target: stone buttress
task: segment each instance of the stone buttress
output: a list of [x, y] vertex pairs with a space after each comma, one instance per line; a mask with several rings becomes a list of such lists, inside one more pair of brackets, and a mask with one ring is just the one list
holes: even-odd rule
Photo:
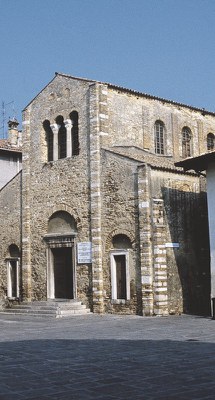
[[90, 84], [90, 204], [91, 226], [92, 254], [92, 281], [93, 303], [93, 312], [104, 313], [103, 288], [103, 272], [102, 257], [103, 259], [102, 250], [102, 233], [101, 229], [102, 225], [101, 208], [101, 151], [100, 136], [105, 133], [102, 132], [103, 126], [102, 122], [107, 119], [107, 115], [101, 112], [100, 107], [100, 102], [99, 102], [102, 86], [97, 83]]
[[24, 112], [23, 129], [23, 144], [23, 159], [22, 182], [22, 300], [30, 301], [32, 296], [31, 289], [31, 227], [30, 220], [31, 216], [30, 205], [30, 149], [30, 110]]

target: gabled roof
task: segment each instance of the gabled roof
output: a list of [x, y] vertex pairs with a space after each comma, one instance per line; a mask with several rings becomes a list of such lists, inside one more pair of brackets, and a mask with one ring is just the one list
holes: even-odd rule
[[207, 169], [208, 165], [211, 161], [215, 161], [215, 151], [210, 151], [212, 152], [202, 154], [202, 155], [196, 157], [188, 158], [182, 161], [175, 163], [176, 167], [182, 167], [185, 171], [192, 170], [196, 171], [197, 172], [204, 171]]
[[197, 111], [202, 113], [202, 115], [210, 115], [215, 116], [215, 112], [208, 111], [203, 108], [194, 107], [189, 105], [170, 100], [155, 96], [151, 95], [145, 93], [119, 86], [109, 83], [90, 79], [78, 77], [74, 77], [74, 76], [58, 72], [55, 72], [55, 75], [53, 79], [35, 96], [26, 106], [23, 111], [38, 97], [40, 93], [42, 93], [57, 76], [61, 76], [75, 80], [83, 81], [91, 83], [95, 83], [107, 85], [109, 88], [135, 95], [135, 96], [147, 98], [154, 100], [157, 100], [168, 104], [172, 104], [178, 106], [188, 108], [194, 111]]

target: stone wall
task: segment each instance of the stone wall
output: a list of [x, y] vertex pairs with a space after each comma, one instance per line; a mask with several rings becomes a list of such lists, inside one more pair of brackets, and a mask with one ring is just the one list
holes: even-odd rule
[[[141, 289], [140, 280], [139, 255], [138, 222], [137, 191], [137, 167], [138, 163], [127, 160], [120, 156], [107, 151], [103, 152], [102, 163], [102, 180], [101, 184], [102, 202], [102, 228], [103, 250], [103, 275], [105, 303], [105, 310], [108, 312], [133, 313], [142, 313]], [[110, 252], [114, 250], [112, 240], [115, 235], [126, 235], [130, 240], [132, 244], [132, 249], [130, 249], [130, 282], [131, 300], [119, 303], [112, 301], [111, 296]]]
[[[213, 116], [193, 109], [115, 89], [105, 84], [58, 75], [28, 106], [23, 115], [23, 156], [22, 209], [22, 297], [27, 300], [47, 298], [47, 236], [49, 219], [56, 211], [65, 211], [73, 217], [77, 228], [77, 234], [74, 239], [75, 245], [79, 242], [92, 242], [92, 264], [76, 264], [77, 297], [95, 312], [128, 313], [148, 315], [165, 315], [169, 313], [193, 312], [206, 313], [208, 298], [208, 241], [206, 220], [205, 195], [201, 188], [199, 179], [196, 175], [182, 173], [174, 168], [174, 161], [181, 157], [181, 131], [184, 126], [189, 126], [193, 134], [193, 150], [196, 155], [201, 151], [206, 151], [206, 135], [213, 131]], [[43, 124], [46, 119], [55, 124], [57, 115], [67, 120], [73, 110], [78, 111], [80, 153], [71, 157], [48, 162], [47, 139]], [[6, 290], [5, 261], [8, 245], [14, 240], [18, 247], [20, 208], [20, 182], [17, 176], [0, 195], [2, 203], [1, 213], [6, 209], [6, 219], [0, 239], [3, 244], [2, 257], [2, 296]], [[114, 250], [113, 238], [117, 235], [124, 235], [131, 244], [127, 250], [129, 260], [130, 298], [123, 301], [112, 301], [110, 256]], [[154, 122], [162, 119], [166, 128], [166, 156], [154, 155]], [[6, 200], [11, 198], [11, 192], [15, 197], [15, 203]], [[11, 227], [15, 225], [15, 235]]]
[[9, 246], [13, 244], [17, 245], [20, 250], [21, 248], [21, 228], [20, 230], [21, 222], [21, 172], [13, 178], [0, 192], [0, 219], [1, 223], [0, 236], [1, 251], [0, 266], [0, 298], [4, 299], [7, 295], [7, 269], [6, 258], [10, 257], [9, 250]]
[[[24, 119], [29, 125], [23, 133], [23, 150], [25, 162], [23, 168], [23, 185], [25, 200], [28, 192], [28, 206], [23, 214], [25, 222], [25, 227], [28, 226], [28, 242], [23, 242], [23, 250], [29, 254], [30, 260], [28, 268], [31, 279], [31, 293], [27, 293], [27, 297], [35, 299], [47, 299], [47, 265], [46, 244], [43, 238], [47, 233], [49, 219], [54, 212], [61, 210], [69, 212], [74, 218], [77, 224], [77, 234], [76, 241], [91, 241], [89, 210], [90, 201], [89, 178], [89, 116], [87, 108], [88, 100], [88, 84], [74, 80], [71, 86], [71, 80], [59, 78], [50, 84], [25, 111]], [[47, 162], [47, 144], [43, 127], [43, 121], [48, 118], [52, 124], [57, 116], [62, 115], [66, 120], [73, 109], [79, 113], [79, 130], [80, 154], [69, 159], [61, 159], [54, 162]], [[91, 269], [88, 265], [77, 266], [77, 279], [78, 297], [89, 304], [90, 298], [89, 282], [92, 280]], [[24, 287], [29, 279], [28, 275]]]
[[207, 134], [211, 132], [215, 134], [214, 116], [205, 114], [204, 110], [201, 112], [188, 107], [181, 106], [156, 99], [152, 99], [124, 91], [109, 89], [106, 102], [107, 104], [110, 136], [101, 138], [103, 146], [118, 145], [123, 146], [127, 145], [132, 146], [136, 146], [154, 153], [154, 125], [157, 120], [161, 120], [165, 126], [165, 154], [173, 158], [176, 162], [182, 157], [181, 134], [182, 129], [186, 126], [190, 128], [193, 136], [193, 155], [195, 156], [207, 151]]

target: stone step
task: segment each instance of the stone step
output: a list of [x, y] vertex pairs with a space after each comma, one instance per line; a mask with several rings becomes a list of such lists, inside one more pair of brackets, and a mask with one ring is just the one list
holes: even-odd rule
[[80, 303], [81, 304], [66, 304], [58, 305], [60, 304], [52, 305], [33, 305], [35, 304], [29, 305], [14, 305], [12, 308], [15, 310], [20, 308], [20, 307], [24, 310], [34, 309], [41, 310], [54, 310], [58, 309], [67, 310], [72, 310], [85, 309], [86, 307], [86, 305], [84, 305]]
[[54, 314], [39, 314], [38, 312], [38, 314], [30, 312], [28, 313], [19, 312], [21, 313], [11, 312], [7, 312], [5, 309], [4, 311], [0, 311], [0, 315], [6, 315], [10, 316], [14, 315], [19, 316], [25, 316], [30, 317], [28, 316], [36, 317], [45, 318], [49, 317], [50, 319], [50, 317], [55, 318], [59, 318], [59, 316]]
[[64, 300], [57, 301], [42, 301], [24, 302], [20, 304], [13, 305], [11, 308], [7, 308], [3, 310], [0, 310], [0, 313], [17, 315], [46, 316], [52, 316], [57, 318], [78, 315], [83, 315], [90, 314], [90, 309], [87, 309], [86, 306], [79, 301], [74, 300], [70, 301]]
[[34, 309], [29, 308], [29, 309], [24, 308], [24, 309], [20, 307], [21, 308], [15, 307], [17, 308], [11, 307], [13, 308], [8, 308], [2, 312], [6, 312], [12, 314], [16, 314], [14, 313], [21, 314], [19, 313], [26, 314], [32, 313], [51, 314], [56, 314], [56, 310], [41, 310], [34, 308]]
[[45, 305], [55, 306], [57, 305], [61, 306], [62, 304], [69, 305], [78, 305], [76, 304], [82, 305], [81, 301], [70, 299], [68, 300], [64, 299], [60, 300], [59, 299], [55, 300], [50, 300], [44, 301], [46, 300], [40, 301], [23, 302], [20, 304], [28, 306], [34, 305], [36, 304], [37, 306], [42, 305], [40, 306]]

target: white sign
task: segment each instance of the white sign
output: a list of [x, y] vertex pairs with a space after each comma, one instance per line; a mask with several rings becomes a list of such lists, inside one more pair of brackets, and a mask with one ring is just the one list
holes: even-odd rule
[[77, 260], [78, 264], [81, 264], [92, 263], [92, 243], [90, 242], [79, 242], [81, 243], [77, 243]]
[[166, 245], [166, 248], [179, 248], [179, 243], [166, 243], [165, 247]]
[[149, 202], [148, 201], [144, 201], [140, 203], [139, 206], [141, 208], [148, 208], [149, 206]]

